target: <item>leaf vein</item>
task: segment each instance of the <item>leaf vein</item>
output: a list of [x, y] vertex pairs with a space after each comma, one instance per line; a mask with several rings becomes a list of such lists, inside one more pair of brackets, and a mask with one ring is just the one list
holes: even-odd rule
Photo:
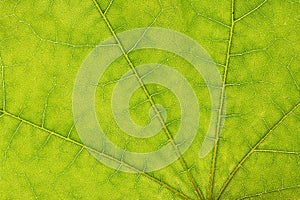
[[271, 149], [258, 149], [254, 150], [254, 152], [269, 153], [276, 153], [285, 154], [289, 154], [300, 155], [300, 152], [292, 151], [277, 150]]
[[256, 11], [265, 4], [268, 0], [264, 0], [263, 2], [253, 9], [247, 13], [235, 20], [235, 22], [237, 22], [241, 20], [251, 14]]
[[256, 144], [241, 160], [236, 166], [227, 179], [220, 190], [218, 194], [216, 199], [219, 199], [237, 172], [242, 166], [245, 162], [255, 151], [268, 137], [269, 136], [275, 131], [277, 127], [278, 127], [285, 121], [287, 117], [291, 114], [300, 106], [300, 102], [298, 102], [293, 108], [284, 115], [283, 116], [278, 122], [274, 124], [272, 128], [268, 131], [266, 133]]
[[235, 1], [233, 0], [231, 2], [231, 23], [229, 37], [228, 43], [226, 56], [225, 67], [223, 76], [223, 80], [220, 101], [217, 123], [216, 133], [215, 138], [215, 143], [213, 152], [212, 163], [210, 178], [209, 182], [208, 199], [211, 199], [213, 191], [214, 180], [215, 176], [215, 170], [217, 159], [218, 146], [220, 133], [223, 109], [224, 104], [225, 90], [228, 72], [229, 63], [230, 59], [230, 55], [232, 43], [234, 27], [235, 23], [234, 19]]
[[245, 196], [238, 199], [239, 200], [247, 199], [250, 198], [255, 197], [259, 197], [263, 195], [276, 192], [280, 192], [284, 190], [286, 190], [300, 188], [300, 185], [296, 185], [296, 186], [285, 187], [272, 190], [267, 191], [254, 194], [248, 195]]
[[6, 108], [6, 97], [5, 82], [5, 76], [4, 78], [5, 74], [4, 69], [4, 63], [3, 65], [1, 54], [0, 56], [1, 71], [2, 85], [2, 93], [3, 97], [2, 102], [3, 106], [2, 104], [2, 109], [5, 110]]
[[50, 130], [44, 127], [42, 127], [29, 121], [4, 110], [0, 110], [1, 113], [12, 118], [21, 122], [22, 123], [26, 124], [43, 131], [49, 134], [57, 137], [64, 140], [65, 141], [72, 143], [83, 148], [98, 154], [99, 155], [116, 162], [136, 172], [157, 183], [176, 194], [180, 197], [184, 199], [191, 199], [186, 195], [160, 180], [151, 175], [132, 166], [131, 165], [117, 159], [103, 152], [100, 152], [93, 148], [85, 145], [79, 142], [68, 137], [64, 136], [59, 133]]
[[117, 43], [123, 55], [130, 67], [138, 81], [149, 101], [154, 110], [157, 115], [158, 118], [174, 149], [179, 159], [182, 166], [186, 172], [188, 177], [190, 180], [197, 194], [199, 199], [203, 199], [203, 197], [202, 193], [198, 187], [196, 182], [194, 178], [191, 174], [177, 146], [174, 141], [174, 140], [165, 123], [163, 118], [156, 105], [151, 95], [144, 84], [142, 79], [136, 69], [128, 54], [124, 48], [121, 42], [117, 36], [113, 28], [108, 19], [103, 12], [100, 6], [96, 0], [93, 0], [93, 2], [107, 26]]

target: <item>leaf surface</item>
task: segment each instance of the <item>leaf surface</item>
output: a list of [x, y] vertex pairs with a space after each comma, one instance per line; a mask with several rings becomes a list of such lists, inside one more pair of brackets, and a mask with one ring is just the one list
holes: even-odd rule
[[[0, 89], [0, 164], [0, 199], [272, 199], [297, 199], [300, 195], [300, 144], [299, 140], [300, 100], [300, 35], [300, 3], [296, 0], [279, 1], [275, 0], [261, 0], [245, 1], [241, 0], [165, 1], [156, 0], [144, 1], [113, 0], [109, 1], [25, 1], [0, 1]], [[191, 85], [198, 99], [200, 110], [200, 121], [197, 135], [189, 149], [174, 163], [157, 171], [147, 172], [125, 163], [121, 157], [114, 157], [104, 152], [100, 152], [83, 143], [77, 133], [72, 111], [72, 94], [77, 73], [85, 59], [98, 44], [124, 31], [142, 27], [160, 27], [177, 31], [194, 39], [210, 54], [217, 67], [222, 78], [221, 96], [214, 148], [203, 158], [199, 158], [199, 151], [208, 129], [212, 112], [209, 91], [205, 81], [190, 63], [176, 54], [156, 49], [144, 49], [126, 53], [110, 65], [97, 84], [95, 106], [100, 124], [109, 139], [118, 146], [130, 151], [145, 152], [154, 151], [171, 142], [180, 127], [180, 102], [168, 88], [155, 84], [148, 84], [134, 92], [129, 102], [131, 119], [138, 125], [145, 126], [150, 122], [149, 109], [154, 102], [163, 106], [166, 117], [165, 127], [154, 136], [149, 138], [131, 137], [119, 128], [112, 115], [111, 100], [113, 91], [119, 79], [129, 71], [142, 64], [157, 63], [169, 66], [182, 74]], [[130, 168], [137, 173], [129, 173], [107, 167], [90, 154], [91, 151], [123, 167]], [[115, 41], [120, 46], [123, 41]], [[226, 115], [221, 111], [226, 107]]]

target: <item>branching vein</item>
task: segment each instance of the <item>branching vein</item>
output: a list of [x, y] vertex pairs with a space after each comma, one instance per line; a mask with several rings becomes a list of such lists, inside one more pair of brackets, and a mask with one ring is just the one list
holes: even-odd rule
[[245, 162], [257, 149], [277, 128], [283, 123], [290, 114], [294, 113], [294, 111], [298, 109], [300, 105], [300, 102], [298, 102], [293, 108], [284, 115], [283, 116], [271, 129], [267, 132], [266, 133], [256, 144], [242, 159], [237, 165], [231, 173], [223, 185], [218, 194], [216, 199], [220, 199], [220, 198], [224, 191], [227, 187], [237, 172], [242, 166]]
[[256, 11], [265, 4], [268, 0], [264, 0], [263, 2], [253, 9], [247, 13], [240, 17], [235, 20], [235, 22], [237, 22], [241, 20], [251, 14]]
[[259, 197], [263, 195], [265, 195], [271, 193], [280, 192], [286, 190], [300, 188], [300, 185], [296, 185], [296, 186], [285, 187], [272, 190], [258, 193], [250, 195], [247, 195], [238, 199], [239, 200], [248, 199], [254, 197]]
[[141, 77], [138, 73], [133, 63], [129, 57], [129, 56], [115, 32], [107, 17], [105, 15], [100, 6], [96, 0], [92, 0], [98, 10], [101, 16], [105, 22], [107, 26], [117, 43], [122, 53], [134, 74], [137, 79], [139, 83], [155, 112], [158, 118], [174, 149], [176, 154], [178, 157], [182, 166], [183, 166], [184, 170], [189, 178], [196, 192], [199, 199], [203, 199], [203, 195], [198, 187], [194, 178], [191, 174], [188, 167], [183, 158], [174, 140], [165, 123], [164, 120], [155, 103], [152, 96], [147, 89]]
[[4, 113], [3, 114], [21, 122], [22, 123], [29, 125], [35, 128], [45, 132], [52, 136], [54, 136], [64, 140], [65, 141], [72, 143], [78, 146], [88, 150], [113, 161], [119, 163], [119, 164], [132, 170], [139, 174], [144, 176], [149, 179], [157, 183], [163, 187], [173, 192], [180, 197], [184, 199], [192, 199], [187, 196], [181, 192], [158, 179], [145, 172], [142, 171], [129, 164], [125, 163], [125, 162], [118, 159], [109, 155], [104, 152], [100, 152], [95, 149], [85, 145], [77, 141], [50, 130], [44, 127], [40, 126], [20, 117], [6, 111], [0, 109], [0, 113]]
[[211, 199], [212, 197], [214, 181], [216, 164], [217, 158], [218, 147], [220, 132], [221, 131], [222, 117], [224, 103], [226, 82], [227, 81], [228, 69], [230, 59], [230, 55], [232, 43], [234, 27], [235, 22], [234, 19], [234, 12], [235, 8], [234, 7], [235, 3], [234, 0], [232, 0], [231, 3], [231, 23], [229, 37], [227, 49], [225, 65], [222, 88], [218, 116], [217, 127], [215, 137], [215, 144], [213, 153], [212, 164], [210, 179], [210, 184], [208, 194], [208, 199]]

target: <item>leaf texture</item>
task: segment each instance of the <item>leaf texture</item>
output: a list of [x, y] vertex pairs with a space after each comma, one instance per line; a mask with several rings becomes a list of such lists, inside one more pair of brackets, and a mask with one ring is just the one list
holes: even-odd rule
[[[0, 1], [0, 132], [1, 136], [0, 147], [0, 199], [298, 199], [300, 195], [300, 153], [299, 130], [300, 114], [300, 35], [300, 2], [296, 0], [279, 1], [275, 0], [228, 0], [224, 1], [210, 0], [173, 0], [127, 1], [123, 0], [85, 1], [70, 0], [36, 1], [5, 1]], [[146, 172], [127, 163], [123, 159], [98, 150], [82, 142], [77, 132], [72, 111], [72, 94], [76, 77], [81, 65], [92, 50], [109, 37], [115, 38], [115, 43], [122, 52], [122, 56], [111, 64], [97, 83], [93, 83], [96, 87], [96, 109], [99, 123], [110, 140], [127, 151], [147, 152], [156, 150], [171, 142], [179, 158], [167, 167], [151, 172]], [[144, 84], [132, 94], [129, 104], [131, 117], [136, 124], [145, 127], [151, 120], [150, 107], [157, 103], [165, 108], [162, 112], [158, 106], [153, 112], [163, 124], [162, 128], [155, 136], [147, 138], [132, 137], [124, 132], [115, 121], [112, 113], [111, 102], [113, 91], [119, 79], [130, 70], [140, 79], [139, 74], [135, 72], [137, 66], [149, 63], [157, 63], [170, 66], [184, 76], [192, 87], [199, 103], [200, 111], [200, 121], [197, 135], [189, 149], [182, 154], [173, 140], [180, 126], [181, 103], [167, 87], [155, 84]], [[199, 151], [209, 127], [212, 111], [208, 86], [205, 80], [187, 60], [173, 53], [151, 48], [129, 52], [123, 49], [123, 41], [116, 36], [124, 31], [143, 27], [160, 27], [183, 33], [198, 42], [210, 55], [215, 63], [222, 78], [221, 93], [213, 148], [205, 157], [199, 157]], [[94, 157], [91, 152], [120, 166], [116, 169], [109, 168]], [[128, 168], [136, 173], [125, 173], [120, 168]]]

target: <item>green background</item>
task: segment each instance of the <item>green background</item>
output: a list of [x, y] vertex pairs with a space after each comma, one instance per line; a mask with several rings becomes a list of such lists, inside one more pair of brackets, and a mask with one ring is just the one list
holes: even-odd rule
[[[73, 0], [29, 1], [1, 0], [0, 5], [0, 147], [0, 199], [204, 199], [298, 199], [300, 195], [300, 144], [299, 140], [300, 102], [300, 54], [300, 2], [296, 0], [228, 0], [224, 1], [212, 0], [127, 0], [99, 1], [100, 11], [92, 0], [77, 1]], [[77, 72], [85, 58], [99, 43], [112, 36], [112, 32], [108, 29], [108, 21], [115, 33], [141, 27], [161, 27], [179, 31], [193, 38], [206, 49], [216, 63], [223, 79], [222, 89], [226, 94], [226, 116], [220, 115], [220, 119], [226, 119], [221, 132], [216, 132], [217, 139], [215, 149], [204, 158], [198, 158], [199, 148], [207, 131], [211, 113], [209, 95], [205, 82], [185, 60], [173, 54], [152, 49], [133, 52], [129, 56], [135, 66], [147, 63], [163, 63], [179, 71], [191, 84], [199, 100], [201, 120], [197, 136], [192, 145], [182, 156], [183, 162], [179, 160], [164, 169], [149, 173], [140, 171], [136, 174], [126, 173], [106, 167], [94, 158], [80, 140], [74, 127], [72, 112], [72, 91]], [[98, 83], [96, 108], [98, 116], [108, 137], [119, 146], [132, 151], [146, 152], [154, 150], [169, 141], [163, 131], [149, 139], [131, 138], [119, 129], [112, 118], [110, 103], [112, 92], [117, 80], [130, 68], [123, 56], [112, 64]], [[180, 105], [172, 93], [162, 86], [154, 85], [147, 85], [148, 91], [153, 95], [154, 101], [166, 107], [168, 118], [166, 123], [173, 137], [179, 127]], [[141, 89], [133, 94], [130, 104], [132, 117], [137, 124], [144, 125], [150, 120], [148, 114], [150, 105]], [[116, 158], [121, 163], [121, 158]]]

